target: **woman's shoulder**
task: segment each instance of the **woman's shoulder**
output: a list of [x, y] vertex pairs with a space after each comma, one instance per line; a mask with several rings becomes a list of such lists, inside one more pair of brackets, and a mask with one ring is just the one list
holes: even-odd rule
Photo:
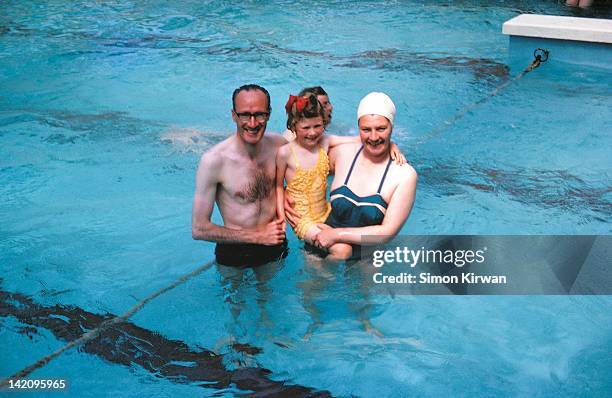
[[413, 166], [408, 163], [402, 165], [398, 165], [392, 162], [392, 168], [394, 179], [396, 179], [397, 183], [409, 183], [416, 182], [418, 178], [418, 175], [416, 171]]

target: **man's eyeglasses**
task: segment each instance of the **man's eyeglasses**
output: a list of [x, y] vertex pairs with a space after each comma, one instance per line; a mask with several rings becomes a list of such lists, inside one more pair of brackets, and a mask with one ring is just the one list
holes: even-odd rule
[[247, 112], [239, 113], [235, 112], [236, 115], [238, 119], [242, 122], [249, 122], [252, 117], [254, 117], [256, 121], [260, 123], [265, 122], [268, 118], [270, 114], [267, 112], [261, 112], [251, 113]]

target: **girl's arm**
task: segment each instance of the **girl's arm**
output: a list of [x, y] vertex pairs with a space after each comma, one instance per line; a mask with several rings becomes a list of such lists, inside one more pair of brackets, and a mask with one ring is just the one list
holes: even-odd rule
[[276, 157], [276, 210], [277, 218], [283, 220], [285, 219], [284, 206], [284, 185], [285, 173], [287, 168], [287, 164], [284, 155], [283, 145], [277, 150]]

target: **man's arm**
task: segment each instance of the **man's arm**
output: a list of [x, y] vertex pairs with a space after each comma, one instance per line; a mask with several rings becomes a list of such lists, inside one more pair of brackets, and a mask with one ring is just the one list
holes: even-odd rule
[[192, 238], [198, 240], [203, 240], [222, 243], [244, 243], [275, 244], [279, 243], [272, 239], [275, 243], [268, 243], [269, 239], [265, 235], [271, 223], [267, 225], [265, 230], [256, 230], [234, 229], [214, 224], [211, 220], [216, 195], [217, 185], [220, 182], [218, 178], [222, 170], [222, 161], [219, 157], [212, 153], [205, 153], [202, 158], [199, 165], [196, 177], [196, 188], [193, 205], [192, 214]]
[[289, 143], [295, 140], [296, 136], [294, 132], [289, 129], [286, 129], [281, 135], [285, 141]]
[[285, 220], [284, 203], [284, 185], [285, 173], [287, 168], [287, 164], [284, 155], [284, 147], [280, 147], [277, 151], [276, 158], [276, 208], [277, 218]]
[[[316, 239], [321, 247], [329, 247], [335, 243], [366, 244], [374, 244], [385, 243], [389, 241], [398, 233], [410, 214], [413, 206], [416, 192], [417, 176], [416, 172], [411, 166], [408, 174], [400, 183], [394, 192], [390, 200], [385, 216], [381, 225], [370, 226], [355, 228], [338, 228], [334, 229], [324, 226], [325, 229], [318, 234]], [[362, 237], [367, 235], [367, 241], [363, 242]]]
[[273, 142], [276, 147], [279, 147], [286, 144], [293, 140], [289, 140], [290, 137], [284, 135], [286, 134], [270, 133], [266, 132], [266, 137], [269, 137]]
[[346, 144], [357, 144], [361, 142], [360, 137], [359, 135], [349, 136], [330, 135], [326, 135], [330, 149], [336, 146]]
[[[353, 136], [326, 135], [328, 142], [329, 148], [330, 150], [340, 145], [349, 144], [360, 144], [361, 140], [359, 135]], [[404, 155], [399, 148], [395, 142], [390, 142], [390, 153], [391, 159], [395, 161], [396, 164], [401, 165], [408, 163]]]

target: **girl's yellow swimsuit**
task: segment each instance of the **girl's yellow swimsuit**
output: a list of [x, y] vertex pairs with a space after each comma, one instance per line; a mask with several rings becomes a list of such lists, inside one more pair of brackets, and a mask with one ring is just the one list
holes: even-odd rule
[[291, 181], [287, 183], [286, 191], [295, 201], [294, 209], [300, 214], [301, 218], [295, 229], [298, 238], [303, 239], [309, 228], [316, 224], [325, 222], [331, 210], [330, 204], [326, 200], [327, 178], [329, 174], [329, 159], [326, 152], [323, 148], [319, 147], [318, 159], [316, 165], [310, 169], [304, 169], [300, 167], [298, 159], [294, 151], [292, 144], [289, 144], [291, 151], [296, 163], [296, 168], [294, 177]]

